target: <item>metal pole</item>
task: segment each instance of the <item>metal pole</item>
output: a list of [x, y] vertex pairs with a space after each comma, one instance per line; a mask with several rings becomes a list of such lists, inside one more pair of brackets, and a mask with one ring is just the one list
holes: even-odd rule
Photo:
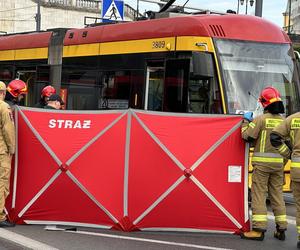
[[289, 19], [288, 20], [288, 36], [290, 34], [291, 30], [291, 1], [293, 0], [289, 0], [289, 11], [288, 15]]
[[36, 31], [40, 31], [41, 29], [41, 20], [40, 5], [40, 0], [38, 0], [37, 3], [37, 7], [36, 22]]
[[247, 16], [248, 4], [248, 0], [246, 0], [246, 14]]
[[264, 0], [256, 0], [255, 5], [255, 16], [263, 17], [262, 16], [263, 1]]
[[136, 20], [138, 20], [139, 14], [139, 0], [137, 0], [137, 4], [136, 13]]
[[238, 0], [237, 10], [237, 14], [239, 14], [239, 1], [241, 0]]

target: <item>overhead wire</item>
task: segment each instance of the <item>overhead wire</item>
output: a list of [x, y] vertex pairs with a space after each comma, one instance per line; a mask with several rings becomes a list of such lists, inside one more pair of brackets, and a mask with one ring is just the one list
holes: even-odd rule
[[[31, 16], [30, 18], [22, 19], [13, 19], [20, 16], [15, 14], [8, 16], [2, 16], [2, 18], [0, 18], [0, 21], [9, 21], [14, 22], [12, 21], [19, 22], [30, 22], [35, 21], [35, 17], [34, 13], [29, 13], [25, 14], [22, 14], [23, 17], [26, 16], [30, 15]], [[17, 8], [5, 10], [0, 10], [0, 14], [2, 12], [8, 12], [22, 10], [32, 8], [36, 8], [36, 6], [28, 6], [24, 7]], [[47, 12], [47, 10], [43, 11], [46, 12]], [[9, 12], [8, 14], [10, 14]]]
[[0, 12], [7, 12], [11, 11], [20, 10], [31, 8], [37, 7], [35, 6], [26, 6], [28, 7], [17, 8], [5, 10], [0, 10]]
[[25, 21], [23, 22], [27, 21], [27, 22], [31, 21], [35, 21], [36, 20], [31, 20], [31, 18], [29, 19], [1, 19], [0, 17], [0, 21], [10, 21], [14, 22]]
[[186, 7], [184, 6], [191, 0], [186, 0], [186, 1], [182, 6], [182, 7]]
[[[12, 15], [4, 15], [2, 16], [1, 14], [1, 19], [5, 19], [3, 18], [8, 19], [6, 18], [11, 19], [20, 17], [20, 15], [14, 15], [16, 14]], [[22, 16], [23, 18], [27, 16], [33, 17], [32, 16], [34, 17], [35, 13], [31, 12], [33, 13], [22, 14]]]
[[[19, 17], [15, 15], [11, 16], [7, 16], [0, 18], [0, 21], [4, 21], [19, 22], [19, 21], [22, 22], [27, 22], [36, 21], [34, 20], [34, 16], [32, 16], [32, 13], [24, 14], [21, 16], [31, 15], [31, 17], [26, 19], [14, 19], [15, 17]], [[5, 10], [0, 10], [0, 12], [9, 12], [18, 10], [22, 10], [31, 8], [35, 8], [37, 6], [28, 6], [24, 7], [17, 8]], [[32, 19], [33, 17], [33, 20], [30, 19]]]

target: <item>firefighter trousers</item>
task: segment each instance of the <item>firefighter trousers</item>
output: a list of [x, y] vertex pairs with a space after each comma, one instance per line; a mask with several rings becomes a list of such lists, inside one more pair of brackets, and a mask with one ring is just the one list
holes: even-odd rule
[[275, 217], [275, 221], [278, 228], [282, 230], [286, 230], [287, 226], [286, 213], [286, 209], [283, 197], [283, 170], [274, 171], [270, 172], [265, 172], [255, 166], [254, 167], [252, 178], [252, 185], [251, 189], [252, 201], [251, 205], [252, 207], [252, 226], [253, 230], [262, 231], [262, 232], [266, 231], [267, 227], [267, 215], [266, 198], [268, 193], [271, 204], [272, 209]]
[[296, 206], [296, 222], [298, 235], [300, 236], [300, 182], [292, 181], [291, 184], [291, 186], [295, 202]]
[[0, 221], [2, 221], [6, 220], [6, 215], [4, 211], [5, 204], [5, 200], [7, 197], [9, 193], [10, 178], [11, 168], [11, 156], [10, 156], [7, 154], [1, 154], [0, 157]]

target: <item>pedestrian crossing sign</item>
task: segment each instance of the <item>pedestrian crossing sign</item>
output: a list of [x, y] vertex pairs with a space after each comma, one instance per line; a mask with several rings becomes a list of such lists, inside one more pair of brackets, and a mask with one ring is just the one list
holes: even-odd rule
[[124, 1], [122, 0], [103, 0], [102, 3], [102, 18], [103, 22], [114, 21], [123, 21], [124, 17]]

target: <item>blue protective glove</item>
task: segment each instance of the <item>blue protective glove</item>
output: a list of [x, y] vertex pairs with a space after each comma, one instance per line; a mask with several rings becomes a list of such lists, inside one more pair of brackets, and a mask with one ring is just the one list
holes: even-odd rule
[[246, 112], [245, 114], [244, 112], [243, 118], [248, 121], [250, 122], [253, 121], [253, 112]]

